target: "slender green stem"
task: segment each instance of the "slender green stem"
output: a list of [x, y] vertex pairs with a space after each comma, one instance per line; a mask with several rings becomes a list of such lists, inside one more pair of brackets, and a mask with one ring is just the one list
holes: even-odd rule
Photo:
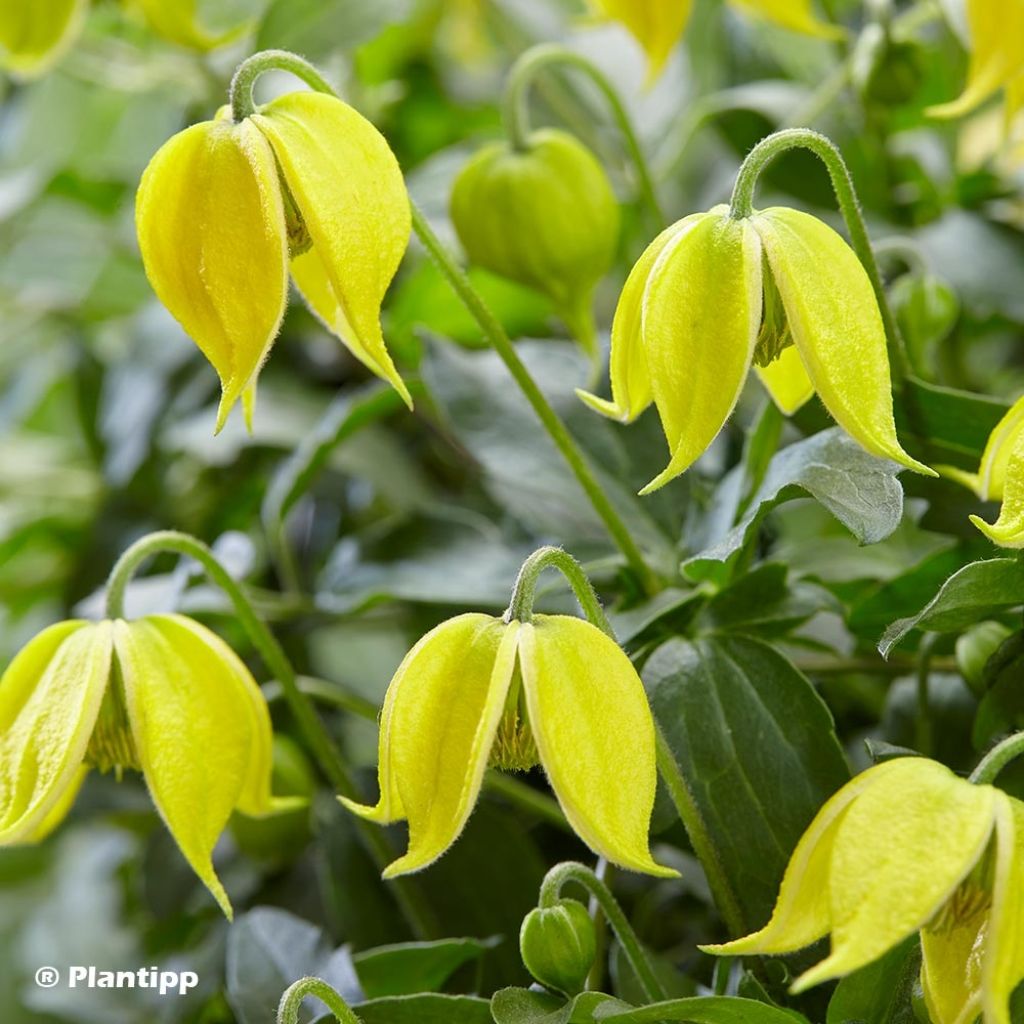
[[414, 203], [412, 209], [414, 230], [453, 290], [479, 325], [489, 343], [501, 358], [565, 460], [616, 544], [648, 592], [657, 589], [655, 580], [629, 530], [601, 487], [587, 459], [522, 362], [504, 329], [473, 287], [464, 271], [437, 237], [419, 208]]
[[992, 784], [1002, 771], [1010, 762], [1024, 754], [1024, 732], [1018, 732], [1005, 739], [995, 746], [981, 761], [970, 776], [970, 782], [977, 784]]
[[234, 122], [238, 123], [255, 112], [253, 88], [258, 77], [270, 69], [290, 72], [316, 91], [334, 95], [335, 91], [312, 64], [295, 54], [284, 50], [265, 50], [252, 55], [239, 65], [232, 79], [229, 89], [229, 101]]
[[656, 753], [658, 770], [689, 837], [693, 849], [704, 870], [715, 902], [732, 936], [739, 936], [747, 931], [737, 897], [721, 865], [699, 808], [686, 780], [662, 731], [656, 723]]
[[[351, 772], [335, 742], [319, 717], [311, 701], [299, 685], [295, 671], [279, 642], [255, 611], [243, 587], [221, 564], [208, 546], [190, 535], [174, 531], [163, 531], [150, 534], [137, 541], [124, 552], [114, 566], [107, 583], [106, 605], [108, 618], [123, 618], [126, 588], [134, 574], [146, 560], [159, 553], [174, 553], [191, 558], [199, 563], [212, 581], [228, 596], [242, 625], [267, 668], [279, 682], [292, 713], [309, 748], [324, 774], [336, 791], [348, 797], [355, 797], [357, 793]], [[396, 886], [396, 896], [413, 930], [423, 938], [436, 933], [432, 913], [417, 887], [406, 879], [398, 879]], [[394, 857], [386, 836], [369, 823], [360, 821], [357, 826], [378, 866], [382, 868]]]
[[909, 370], [909, 362], [898, 326], [889, 304], [852, 178], [840, 151], [826, 136], [807, 128], [788, 128], [769, 135], [754, 147], [744, 161], [737, 176], [731, 200], [731, 216], [738, 220], [752, 215], [754, 193], [759, 176], [769, 164], [782, 154], [794, 148], [804, 148], [819, 158], [827, 168], [839, 209], [846, 224], [852, 246], [869, 277], [881, 314], [888, 342], [894, 379], [900, 381]]
[[625, 106], [606, 76], [593, 64], [577, 53], [557, 44], [541, 44], [530, 49], [520, 56], [512, 67], [506, 84], [503, 102], [504, 121], [512, 144], [518, 150], [529, 149], [530, 125], [528, 99], [530, 84], [541, 69], [555, 65], [565, 65], [582, 72], [594, 83], [607, 101], [628, 150], [635, 169], [642, 199], [659, 227], [666, 221], [657, 196], [649, 164], [644, 154]]
[[920, 646], [916, 673], [917, 705], [915, 743], [919, 752], [928, 757], [932, 753], [933, 733], [930, 682], [932, 667], [932, 656], [939, 634], [929, 633], [924, 638]]
[[557, 904], [564, 886], [573, 882], [583, 887], [598, 903], [609, 925], [616, 935], [631, 966], [638, 979], [646, 997], [652, 1000], [662, 1000], [666, 998], [666, 993], [631, 924], [608, 887], [602, 882], [590, 868], [578, 862], [566, 862], [556, 866], [549, 871], [542, 883], [538, 903], [541, 908], [549, 908]]
[[532, 614], [538, 578], [547, 567], [557, 569], [570, 585], [586, 618], [609, 636], [614, 635], [595, 591], [579, 562], [563, 549], [546, 545], [532, 553], [522, 565], [513, 588], [513, 592], [509, 607], [505, 615], [506, 621], [529, 622]]
[[340, 1024], [361, 1024], [360, 1020], [348, 1006], [337, 991], [324, 980], [314, 977], [305, 977], [292, 984], [283, 994], [277, 1012], [277, 1024], [299, 1024], [299, 1013], [304, 999], [312, 995], [325, 1004]]

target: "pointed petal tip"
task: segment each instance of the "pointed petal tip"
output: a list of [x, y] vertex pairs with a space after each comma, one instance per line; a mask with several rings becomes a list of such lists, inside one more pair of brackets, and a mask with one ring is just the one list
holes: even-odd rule
[[626, 424], [630, 423], [636, 418], [628, 409], [623, 409], [613, 401], [599, 397], [581, 388], [575, 388], [575, 393], [578, 399], [590, 409], [607, 418]]
[[390, 824], [395, 820], [388, 814], [383, 805], [383, 801], [374, 806], [362, 804], [354, 800], [339, 795], [337, 798], [343, 807], [363, 819], [377, 824], [384, 825]]
[[638, 496], [645, 496], [654, 492], [660, 489], [681, 474], [681, 471], [676, 470], [670, 465], [660, 474], [653, 479], [638, 492]]
[[1000, 526], [999, 522], [991, 524], [978, 515], [971, 514], [969, 518], [972, 524], [984, 534], [987, 538], [1000, 547], [1016, 549], [1024, 548], [1024, 534], [1018, 530], [1009, 529]]

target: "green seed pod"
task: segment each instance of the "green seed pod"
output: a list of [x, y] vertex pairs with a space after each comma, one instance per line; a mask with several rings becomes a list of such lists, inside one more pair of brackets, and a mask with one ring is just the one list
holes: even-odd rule
[[546, 987], [571, 996], [582, 991], [597, 954], [596, 934], [593, 922], [584, 906], [574, 899], [561, 899], [553, 906], [533, 909], [524, 919], [520, 934], [520, 949], [523, 962], [533, 977]]
[[596, 355], [597, 343], [591, 308], [593, 288], [613, 263], [618, 239], [620, 212], [614, 192], [600, 163], [576, 138], [564, 132], [548, 129], [531, 133], [526, 150], [518, 150], [505, 142], [494, 143], [479, 151], [458, 174], [451, 197], [451, 217], [470, 262], [517, 282], [534, 288], [549, 296], [559, 314], [586, 350]]

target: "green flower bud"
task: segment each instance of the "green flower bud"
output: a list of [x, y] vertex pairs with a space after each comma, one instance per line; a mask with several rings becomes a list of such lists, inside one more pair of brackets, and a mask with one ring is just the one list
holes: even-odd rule
[[591, 309], [593, 288], [613, 263], [619, 232], [619, 205], [605, 173], [597, 159], [573, 135], [548, 129], [531, 133], [526, 150], [517, 150], [504, 141], [485, 147], [471, 159], [456, 178], [451, 198], [451, 217], [470, 262], [546, 294], [584, 348], [595, 355], [597, 344]]
[[561, 899], [554, 906], [534, 908], [524, 919], [520, 934], [520, 949], [523, 962], [533, 977], [546, 987], [570, 996], [581, 992], [597, 954], [596, 934], [593, 922], [584, 906], [574, 899]]
[[961, 673], [973, 692], [980, 697], [985, 691], [985, 670], [988, 662], [1012, 632], [1006, 625], [993, 621], [984, 621], [971, 628], [957, 639], [955, 649], [957, 663]]
[[894, 283], [890, 291], [890, 301], [901, 331], [915, 361], [934, 372], [938, 345], [950, 334], [960, 314], [960, 306], [956, 294], [945, 281], [931, 274], [912, 273], [901, 276]]

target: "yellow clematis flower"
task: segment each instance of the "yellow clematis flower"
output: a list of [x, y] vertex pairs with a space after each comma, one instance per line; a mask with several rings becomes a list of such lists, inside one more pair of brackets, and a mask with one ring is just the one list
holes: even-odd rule
[[957, 99], [928, 109], [927, 113], [935, 117], [954, 118], [969, 113], [1000, 90], [1004, 90], [1006, 102], [1006, 120], [1007, 126], [1019, 110], [1024, 109], [1024, 0], [966, 0], [966, 10], [970, 44], [970, 59], [965, 89]]
[[629, 423], [654, 401], [672, 454], [668, 467], [640, 492], [652, 492], [686, 470], [709, 446], [733, 411], [752, 362], [762, 368], [764, 381], [783, 412], [793, 412], [815, 390], [830, 413], [866, 450], [928, 475], [934, 473], [903, 451], [896, 434], [884, 327], [870, 281], [855, 253], [835, 231], [815, 217], [779, 206], [736, 220], [725, 205], [680, 220], [653, 241], [632, 270], [622, 292], [612, 325], [611, 402], [579, 390], [580, 399], [601, 414]]
[[411, 230], [411, 212], [401, 170], [385, 139], [368, 120], [338, 98], [319, 92], [292, 92], [279, 97], [236, 124], [225, 107], [215, 119], [194, 125], [171, 138], [154, 156], [143, 174], [136, 201], [136, 228], [145, 271], [157, 295], [215, 368], [223, 386], [216, 427], [219, 431], [240, 396], [251, 419], [257, 376], [279, 329], [286, 305], [289, 273], [312, 311], [370, 371], [389, 381], [411, 407], [411, 398], [386, 348], [380, 322], [380, 304], [407, 248]]
[[648, 832], [656, 786], [654, 724], [641, 682], [626, 654], [594, 625], [574, 617], [534, 615], [529, 622], [507, 621], [482, 614], [464, 614], [447, 621], [424, 636], [407, 655], [389, 685], [381, 714], [379, 748], [380, 801], [372, 808], [341, 798], [346, 808], [378, 824], [409, 820], [409, 851], [384, 870], [387, 878], [419, 870], [437, 860], [459, 837], [475, 805], [487, 766], [521, 771], [542, 764], [571, 827], [594, 851], [622, 867], [665, 877], [677, 873], [654, 862], [648, 848]]
[[984, 501], [1000, 500], [1003, 504], [997, 522], [991, 525], [976, 515], [970, 516], [971, 521], [994, 542], [1003, 547], [1024, 548], [1024, 397], [1021, 397], [1008, 411], [990, 434], [977, 473], [970, 473], [951, 466], [939, 467], [942, 475], [956, 480], [971, 489]]
[[0, 4], [0, 66], [18, 79], [30, 79], [40, 76], [50, 69], [70, 48], [82, 28], [89, 6], [88, 0], [3, 0]]
[[153, 615], [133, 621], [68, 621], [47, 628], [23, 648], [0, 679], [0, 846], [36, 842], [63, 821], [88, 770], [135, 769], [143, 773], [153, 801], [186, 859], [229, 918], [232, 907], [212, 865], [212, 849], [234, 810], [261, 817], [280, 805], [270, 797], [272, 734], [268, 708], [246, 666], [216, 634], [182, 615]]
[[[649, 66], [648, 78], [651, 82], [660, 74], [672, 51], [682, 36], [692, 11], [693, 0], [593, 0], [600, 13], [623, 24], [641, 45], [647, 54]], [[739, 8], [749, 14], [766, 19], [793, 31], [828, 39], [842, 38], [844, 33], [841, 29], [823, 22], [814, 15], [812, 0], [730, 0]]]
[[1018, 911], [1024, 896], [1024, 804], [989, 785], [973, 785], [934, 761], [910, 756], [874, 766], [846, 785], [824, 805], [798, 844], [787, 869], [772, 918], [761, 931], [730, 943], [702, 948], [717, 955], [784, 954], [801, 949], [831, 933], [831, 955], [799, 977], [790, 989], [796, 993], [864, 967], [916, 932], [920, 932], [923, 957], [921, 981], [928, 1010], [935, 1024], [970, 1024], [981, 1014], [985, 1024], [1010, 1024], [1009, 998], [1024, 975], [1024, 936]]

